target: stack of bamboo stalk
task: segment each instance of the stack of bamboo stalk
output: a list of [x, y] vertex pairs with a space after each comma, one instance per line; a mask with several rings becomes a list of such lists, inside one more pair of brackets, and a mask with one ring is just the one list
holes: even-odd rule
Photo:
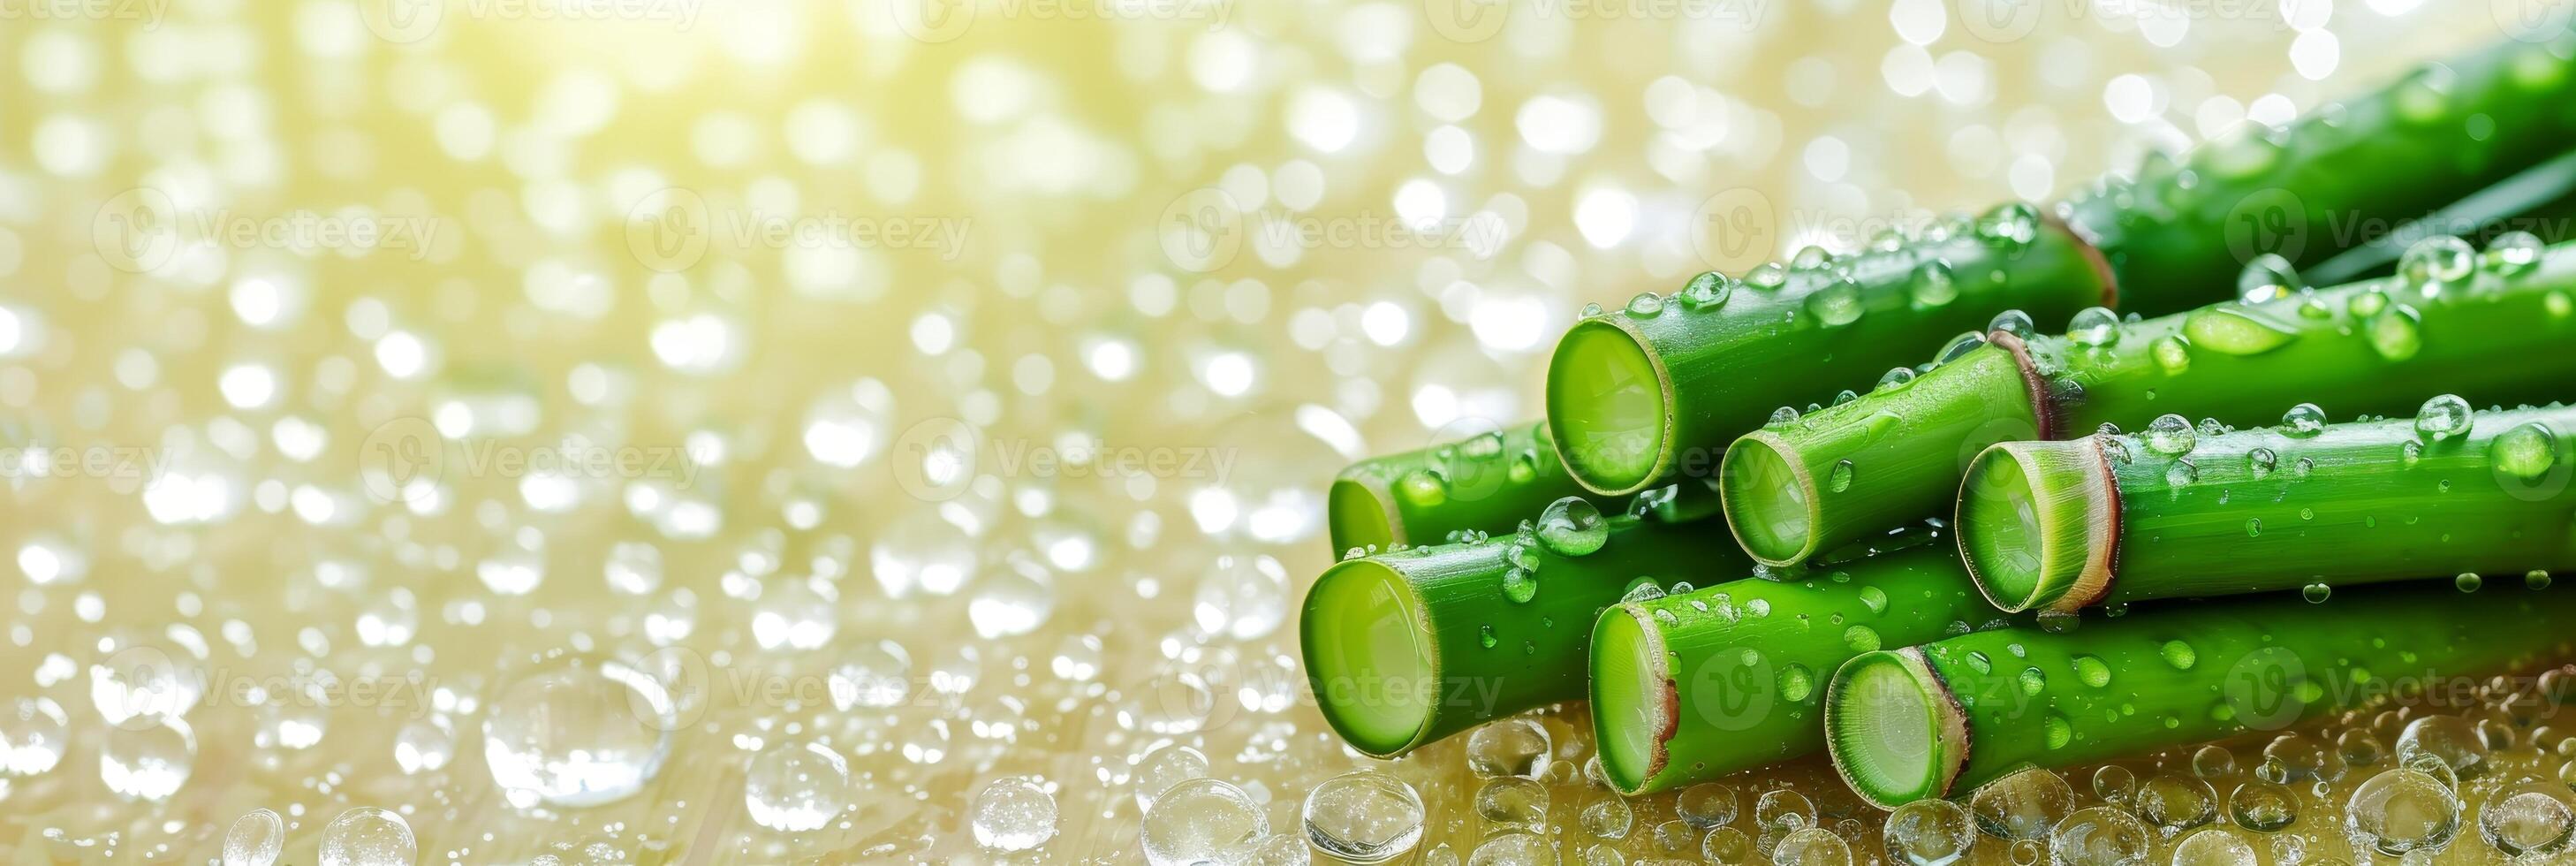
[[1623, 794], [1658, 790], [1824, 750], [1860, 796], [1883, 807], [1961, 792], [2020, 765], [2064, 766], [2265, 728], [2353, 705], [2405, 676], [2478, 676], [2576, 660], [2576, 589], [2550, 588], [2549, 571], [2576, 566], [2575, 409], [2576, 247], [2515, 232], [2474, 245], [2442, 234], [2404, 246], [2391, 275], [2312, 287], [2299, 274], [2357, 278], [2387, 261], [2298, 226], [2423, 216], [2480, 225], [2576, 210], [2576, 32], [2554, 41], [2506, 43], [2417, 73], [2292, 126], [2226, 139], [2046, 208], [2012, 203], [1837, 256], [1815, 248], [1740, 275], [1710, 273], [1577, 322], [1550, 360], [1545, 420], [1350, 467], [1332, 485], [1329, 528], [1342, 560], [1314, 581], [1302, 615], [1309, 681], [1329, 723], [1360, 752], [1388, 757], [1532, 706], [1589, 698], [1605, 775]]

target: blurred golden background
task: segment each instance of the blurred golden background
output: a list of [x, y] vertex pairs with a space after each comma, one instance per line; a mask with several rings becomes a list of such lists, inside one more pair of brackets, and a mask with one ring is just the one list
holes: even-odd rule
[[[1543, 354], [1580, 309], [1813, 243], [1843, 250], [1946, 210], [2046, 197], [2250, 122], [2274, 123], [2569, 10], [2563, 1], [1612, 0], [1309, 2], [1222, 0], [0, 0], [0, 578], [11, 602], [0, 665], [0, 847], [21, 862], [213, 861], [232, 837], [280, 862], [1140, 862], [1141, 782], [1208, 774], [1238, 788], [1285, 851], [1304, 849], [1298, 803], [1319, 780], [1366, 764], [1323, 729], [1296, 663], [1294, 601], [1327, 562], [1321, 491], [1342, 463], [1534, 416]], [[1551, 857], [1700, 858], [1701, 834], [1669, 846], [1670, 795], [1621, 806], [1636, 828], [1594, 825], [1582, 717], [1547, 712], [1488, 738], [1381, 765], [1419, 789], [1428, 817], [1407, 862], [1461, 863], [1495, 827], [1463, 754], [1494, 748], [1541, 781], [1540, 840]], [[1785, 787], [1873, 859], [1877, 820], [1816, 765], [1730, 782], [1751, 829], [1756, 795]], [[2321, 857], [2342, 844], [2323, 810], [2295, 832]]]

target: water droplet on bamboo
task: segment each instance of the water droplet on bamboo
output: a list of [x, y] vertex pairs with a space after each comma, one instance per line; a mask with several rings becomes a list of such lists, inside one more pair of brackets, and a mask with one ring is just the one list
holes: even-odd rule
[[2473, 423], [2473, 410], [2464, 399], [2456, 395], [2444, 394], [2424, 402], [2416, 417], [2414, 426], [2419, 436], [2427, 441], [2436, 442], [2467, 432]]
[[2079, 311], [2068, 323], [2067, 338], [2076, 345], [2094, 348], [2107, 347], [2117, 342], [2119, 334], [2119, 316], [2107, 308], [2096, 306]]
[[2247, 455], [2247, 468], [2252, 477], [2258, 480], [2268, 476], [2277, 466], [2277, 455], [2271, 449], [2259, 446], [2250, 450]]
[[1837, 461], [1830, 471], [1828, 478], [1828, 489], [1832, 492], [1838, 493], [1847, 491], [1852, 485], [1854, 478], [1854, 466], [1851, 460], [1846, 459]]
[[1633, 296], [1624, 309], [1633, 318], [1651, 318], [1661, 314], [1665, 305], [1663, 299], [1653, 291], [1646, 291]]
[[1819, 288], [1806, 298], [1805, 307], [1808, 313], [1816, 317], [1824, 326], [1837, 327], [1850, 324], [1861, 317], [1863, 310], [1860, 287], [1851, 277], [1841, 277]]
[[1914, 370], [1908, 367], [1894, 367], [1881, 377], [1873, 391], [1884, 393], [1900, 390], [1913, 383], [1916, 377]]
[[2410, 245], [2401, 255], [2398, 272], [2409, 286], [2427, 295], [2438, 294], [2468, 278], [2474, 273], [2477, 257], [2475, 250], [2464, 240], [2456, 236], [2440, 235], [2425, 238]]
[[2180, 640], [2169, 640], [2160, 647], [2159, 652], [2165, 661], [2178, 670], [2189, 670], [2197, 663], [2197, 651], [2189, 644]]
[[2169, 375], [2178, 375], [2187, 371], [2190, 363], [2190, 344], [2189, 339], [2177, 333], [2157, 338], [2151, 343], [2150, 354], [2160, 368]]
[[2278, 254], [2265, 252], [2251, 260], [2240, 273], [2238, 281], [2238, 296], [2243, 303], [2260, 304], [2287, 297], [2305, 286], [2290, 262]]
[[2332, 587], [2325, 582], [2308, 583], [2302, 590], [2302, 596], [2308, 603], [2323, 603], [2330, 599], [2332, 594]]
[[2144, 444], [2153, 452], [2169, 456], [2187, 453], [2196, 446], [2196, 433], [2192, 423], [2178, 414], [2166, 414], [2155, 419], [2146, 429], [2143, 435]]
[[1778, 262], [1767, 262], [1747, 272], [1744, 278], [1744, 284], [1760, 291], [1773, 291], [1781, 288], [1787, 283], [1787, 272]]
[[1685, 308], [1693, 310], [1712, 309], [1723, 305], [1735, 289], [1735, 281], [1723, 274], [1713, 271], [1700, 274], [1689, 281], [1676, 297]]
[[1988, 332], [2003, 332], [2026, 340], [2036, 332], [2035, 324], [2026, 312], [2016, 309], [2003, 312], [1991, 319], [1987, 328]]
[[1536, 524], [1538, 539], [1549, 551], [1565, 556], [1584, 556], [1597, 550], [1606, 542], [1608, 527], [1598, 508], [1589, 501], [1578, 496], [1568, 496], [1557, 500], [1545, 509]]
[[1505, 597], [1513, 603], [1527, 603], [1533, 599], [1537, 591], [1537, 580], [1534, 573], [1528, 570], [1517, 568], [1507, 570], [1502, 580], [1502, 590]]
[[2397, 303], [2381, 314], [2371, 318], [2364, 326], [2367, 337], [2374, 350], [2389, 361], [2404, 361], [2416, 355], [2421, 349], [2420, 314], [2410, 306]]
[[2516, 231], [2500, 236], [2491, 242], [2484, 255], [2485, 263], [2490, 270], [2500, 276], [2513, 277], [2528, 273], [2537, 268], [2544, 246], [2538, 237], [2529, 232]]
[[1908, 288], [1909, 296], [1913, 303], [1925, 307], [1942, 307], [1954, 301], [1958, 294], [1951, 268], [1946, 262], [1935, 259], [1916, 266], [1909, 277]]
[[2036, 237], [2039, 221], [2037, 211], [2027, 203], [2015, 202], [1997, 206], [1978, 219], [1975, 230], [1978, 237], [1989, 245], [2010, 250], [2026, 248]]
[[2547, 426], [2535, 421], [2518, 425], [2497, 436], [2490, 444], [2488, 456], [2495, 471], [2508, 477], [2528, 482], [2538, 480], [2548, 474], [2555, 466], [2557, 454], [2554, 435]]
[[2178, 459], [2168, 466], [2165, 477], [2168, 486], [2174, 488], [2188, 487], [2198, 482], [2199, 474], [2196, 466], [2188, 459]]
[[1968, 332], [1954, 338], [1937, 352], [1932, 362], [1934, 367], [1950, 363], [1977, 349], [1984, 347], [1988, 342], [1985, 332]]
[[2288, 410], [2282, 418], [2282, 427], [2285, 434], [2295, 438], [2305, 438], [2314, 436], [2323, 431], [2327, 423], [2326, 414], [2321, 408], [2312, 403], [2301, 403]]
[[2197, 347], [2232, 355], [2251, 356], [2276, 349], [2295, 339], [2295, 332], [2237, 306], [2215, 306], [2191, 313], [2184, 319], [2183, 334]]
[[2483, 580], [2481, 576], [2473, 572], [2463, 572], [2456, 576], [2454, 580], [2455, 588], [2464, 593], [2475, 592], [2482, 588]]

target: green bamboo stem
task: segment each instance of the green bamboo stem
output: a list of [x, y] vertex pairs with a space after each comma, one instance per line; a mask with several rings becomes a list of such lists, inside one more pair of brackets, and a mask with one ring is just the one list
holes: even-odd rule
[[2286, 727], [2300, 719], [2353, 706], [2411, 683], [2430, 689], [2446, 678], [2513, 672], [2567, 660], [2576, 649], [2576, 636], [2563, 625], [2576, 611], [2576, 589], [2499, 586], [2472, 593], [2421, 582], [2357, 589], [2313, 607], [2295, 595], [2164, 604], [2061, 633], [2018, 627], [1979, 631], [1911, 648], [1862, 654], [1843, 665], [1829, 687], [1824, 715], [1828, 749], [1840, 774], [1862, 798], [1883, 808], [1962, 793], [2025, 766], [2060, 767], [2118, 758], [2176, 745]]
[[1547, 386], [1548, 415], [1559, 455], [1586, 489], [1627, 493], [1711, 468], [1726, 444], [1761, 425], [1777, 406], [1805, 404], [1840, 384], [1863, 383], [1946, 336], [1981, 327], [1994, 313], [2016, 307], [2041, 321], [2057, 321], [2086, 305], [2103, 304], [2154, 315], [2225, 297], [2245, 261], [2270, 252], [2296, 266], [2375, 239], [2365, 226], [2390, 227], [2499, 182], [2567, 150], [2576, 115], [2561, 109], [2576, 88], [2576, 57], [2560, 40], [2543, 46], [2509, 41], [2418, 73], [2365, 97], [2321, 110], [2284, 133], [2255, 133], [2202, 148], [2186, 164], [2150, 163], [2135, 182], [2108, 182], [2038, 219], [2027, 205], [1999, 207], [1971, 226], [1945, 223], [1920, 239], [1833, 262], [1801, 252], [1809, 267], [1762, 266], [1741, 280], [1706, 274], [1670, 298], [1643, 296], [1627, 310], [1587, 318], [1570, 329], [1552, 357]]
[[[1327, 496], [1329, 537], [1337, 555], [1357, 548], [1366, 553], [1389, 551], [1401, 546], [1445, 543], [1459, 531], [1505, 532], [1559, 498], [1586, 493], [1565, 470], [1540, 422], [1487, 433], [1423, 449], [1369, 459], [1346, 468], [1335, 479]], [[1591, 497], [1604, 512], [1617, 512], [1610, 497]]]
[[[1988, 445], [2003, 441], [2070, 438], [2110, 424], [2134, 425], [2168, 412], [2242, 425], [2269, 422], [2285, 407], [2304, 401], [2331, 403], [2341, 412], [2409, 413], [2426, 397], [2449, 390], [2484, 405], [2554, 400], [2576, 391], [2576, 353], [2563, 349], [2576, 334], [2576, 244], [2540, 249], [2499, 244], [2484, 264], [2447, 282], [2396, 276], [2256, 303], [2232, 301], [2181, 314], [2123, 324], [2096, 310], [2096, 327], [2065, 336], [1993, 334], [1990, 341], [1911, 381], [1745, 436], [1720, 468], [1721, 488], [1730, 526], [1757, 561], [1782, 566], [1897, 524], [1946, 511], [1966, 464]], [[2417, 263], [2447, 245], [2438, 240], [2419, 248]]]
[[1820, 751], [1824, 744], [1819, 708], [1827, 678], [1847, 658], [1885, 646], [1913, 645], [1964, 632], [1996, 614], [1976, 593], [1946, 538], [1941, 543], [1862, 559], [1791, 582], [1751, 578], [1649, 600], [1624, 602], [1605, 611], [1595, 626], [1591, 659], [1591, 709], [1604, 772], [1613, 788], [1626, 796], [1663, 790]]
[[2576, 568], [2576, 494], [2567, 489], [2576, 461], [2564, 452], [2576, 428], [2576, 407], [2470, 412], [2467, 402], [2445, 396], [2429, 402], [2421, 418], [2325, 426], [2312, 434], [2265, 428], [2196, 436], [2177, 422], [2140, 436], [2099, 435], [2072, 442], [2010, 442], [1989, 450], [1972, 465], [1959, 507], [1960, 547], [1981, 590], [2002, 609], [2065, 609], [2143, 599], [2223, 595], [2303, 587], [2332, 587], [2432, 575], [2497, 574], [2519, 581], [2526, 571]]
[[[1308, 591], [1300, 621], [1302, 649], [1310, 685], [1326, 720], [1353, 747], [1371, 756], [1392, 757], [1495, 718], [1584, 696], [1586, 654], [1595, 617], [1638, 584], [1734, 580], [1752, 568], [1714, 526], [1621, 516], [1606, 518], [1607, 540], [1589, 554], [1568, 555], [1528, 534], [1498, 536], [1480, 543], [1418, 547], [1340, 562], [1325, 571]], [[1515, 602], [1515, 589], [1532, 589]]]

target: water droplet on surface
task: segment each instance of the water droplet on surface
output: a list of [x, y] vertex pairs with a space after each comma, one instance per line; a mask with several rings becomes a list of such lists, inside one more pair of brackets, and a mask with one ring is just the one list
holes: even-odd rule
[[747, 814], [759, 825], [782, 832], [804, 832], [822, 828], [847, 807], [849, 780], [846, 760], [836, 751], [822, 743], [781, 741], [754, 755], [745, 770], [743, 799]]
[[2112, 678], [2112, 673], [2108, 664], [2098, 657], [2088, 654], [2080, 654], [2073, 658], [2072, 665], [2079, 679], [2087, 685], [2097, 688], [2107, 687]]
[[1864, 311], [1859, 284], [1855, 280], [1845, 277], [1835, 279], [1808, 295], [1804, 304], [1806, 311], [1826, 327], [1837, 327], [1847, 325], [1859, 319]]
[[2261, 862], [2253, 846], [2238, 834], [2224, 829], [2214, 829], [2189, 835], [2175, 848], [2173, 866], [2256, 866]]
[[1268, 833], [1267, 819], [1260, 805], [1242, 789], [1215, 778], [1201, 777], [1182, 781], [1160, 795], [1144, 814], [1139, 829], [1140, 845], [1151, 866], [1194, 866], [1220, 862], [1256, 838]]
[[2027, 203], [2014, 202], [1996, 206], [1978, 218], [1975, 230], [1977, 237], [1990, 245], [2008, 249], [2022, 249], [2035, 240], [2039, 224], [2038, 211]]
[[393, 748], [396, 765], [407, 775], [436, 771], [444, 768], [453, 756], [456, 741], [453, 727], [445, 718], [433, 716], [408, 722], [396, 735]]
[[2260, 304], [2287, 297], [2306, 286], [2291, 263], [2277, 253], [2263, 253], [2253, 258], [2240, 273], [2238, 284], [2239, 300], [2249, 304]]
[[2169, 375], [2178, 375], [2187, 371], [2190, 364], [2190, 343], [2188, 338], [2178, 334], [2173, 334], [2157, 338], [2150, 345], [2151, 356], [2162, 370]]
[[1501, 588], [1505, 598], [1514, 603], [1526, 603], [1532, 600], [1537, 593], [1538, 585], [1534, 572], [1519, 567], [1507, 570], [1501, 581]]
[[1837, 461], [1828, 473], [1828, 491], [1838, 493], [1848, 491], [1853, 483], [1855, 471], [1853, 463], [1848, 459]]
[[2067, 339], [2076, 345], [2095, 348], [2109, 347], [2119, 341], [2119, 315], [2106, 308], [2097, 306], [2087, 308], [2075, 314], [2068, 323]]
[[2467, 432], [2473, 424], [2474, 413], [2467, 401], [2455, 395], [2444, 394], [2424, 402], [2415, 419], [2415, 431], [2426, 441], [2436, 442]]
[[2062, 866], [2145, 866], [2152, 847], [2150, 829], [2136, 817], [2116, 806], [2093, 806], [2074, 812], [2054, 828], [2049, 841], [2053, 861]]
[[2302, 596], [2308, 603], [2323, 603], [2331, 598], [2332, 586], [2322, 582], [2307, 584], [2302, 590]]
[[2042, 840], [2074, 809], [2074, 793], [2061, 776], [2045, 769], [2029, 768], [1981, 786], [1970, 797], [1970, 807], [1980, 830], [1989, 835], [2008, 840]]
[[192, 727], [177, 717], [155, 717], [148, 721], [133, 721], [108, 728], [99, 751], [99, 778], [112, 793], [129, 802], [166, 800], [191, 778], [198, 749]]
[[1023, 776], [1013, 776], [996, 780], [977, 793], [971, 808], [970, 829], [978, 845], [989, 850], [1008, 852], [1027, 851], [1044, 844], [1058, 833], [1058, 805], [1041, 780]]
[[1209, 759], [1195, 747], [1167, 742], [1145, 753], [1137, 762], [1134, 774], [1134, 795], [1140, 812], [1149, 809], [1161, 794], [1183, 781], [1210, 776], [1211, 767]]
[[31, 776], [48, 772], [62, 760], [68, 746], [68, 719], [60, 705], [47, 696], [13, 698], [5, 712], [0, 712], [0, 776]]
[[2178, 459], [2168, 466], [2164, 480], [2168, 486], [2174, 488], [2188, 487], [2198, 482], [2199, 474], [2197, 466], [2187, 459]]
[[567, 806], [598, 805], [632, 796], [659, 771], [669, 749], [669, 732], [679, 725], [676, 706], [665, 685], [650, 674], [620, 661], [572, 655], [548, 660], [503, 688], [488, 706], [482, 725], [485, 761], [495, 782], [520, 806], [533, 805], [535, 801]]
[[2483, 587], [2483, 580], [2481, 576], [2473, 572], [2464, 572], [2454, 577], [2455, 588], [2464, 593], [2476, 592]]
[[1778, 262], [1766, 262], [1747, 272], [1743, 280], [1745, 284], [1757, 290], [1770, 291], [1779, 289], [1787, 283], [1787, 272]]
[[2026, 340], [2036, 333], [2035, 323], [2026, 312], [2016, 309], [1997, 314], [1989, 323], [1987, 331], [2007, 333]]
[[858, 708], [885, 708], [900, 705], [910, 690], [911, 658], [901, 645], [888, 639], [872, 642], [860, 642], [849, 650], [827, 675], [827, 685], [834, 707], [845, 712]]
[[1723, 274], [1711, 271], [1701, 274], [1691, 279], [1675, 297], [1686, 308], [1695, 310], [1716, 308], [1724, 304], [1735, 289], [1736, 281]]
[[1749, 866], [1760, 859], [1756, 852], [1756, 841], [1742, 830], [1730, 827], [1717, 827], [1709, 830], [1700, 841], [1701, 856], [1710, 863], [1722, 866]]
[[416, 842], [408, 823], [397, 813], [377, 807], [358, 807], [343, 811], [323, 829], [319, 855], [320, 866], [412, 866], [416, 856]]
[[2183, 454], [2192, 450], [2197, 445], [2197, 435], [2190, 421], [2177, 414], [2167, 414], [2154, 419], [2142, 434], [2142, 440], [2149, 449], [2159, 454], [2170, 456]]
[[2420, 313], [2407, 305], [2399, 304], [2379, 315], [2370, 318], [2364, 326], [2365, 333], [2374, 350], [2384, 358], [2391, 361], [2403, 361], [2413, 358], [2421, 349]]
[[226, 834], [221, 854], [222, 866], [270, 866], [276, 862], [283, 851], [286, 829], [280, 816], [272, 810], [260, 808], [244, 814], [232, 824]]
[[2240, 826], [2259, 832], [2276, 832], [2287, 828], [2298, 819], [2300, 808], [2300, 796], [2284, 785], [2268, 781], [2256, 780], [2241, 784], [2229, 797], [2229, 808], [2232, 819]]
[[2257, 480], [2269, 475], [2277, 465], [2277, 454], [2270, 449], [2265, 447], [2257, 447], [2249, 450], [2247, 457], [2248, 471]]
[[1848, 843], [1833, 831], [1821, 828], [1806, 828], [1787, 834], [1774, 849], [1773, 861], [1776, 866], [1852, 866], [1853, 854]]
[[2297, 336], [2297, 332], [2241, 307], [2215, 305], [2187, 314], [2181, 331], [2193, 346], [2229, 355], [2246, 356], [2261, 354], [2284, 346]]
[[2490, 243], [2484, 255], [2486, 265], [2500, 276], [2512, 277], [2528, 273], [2537, 268], [2545, 246], [2538, 237], [2527, 231], [2513, 231], [2500, 236]]
[[1491, 778], [1479, 788], [1474, 797], [1474, 808], [1479, 817], [1496, 826], [1537, 830], [1545, 828], [1550, 796], [1548, 788], [1536, 780], [1513, 776]]
[[1562, 556], [1579, 557], [1597, 551], [1608, 539], [1608, 525], [1594, 503], [1579, 496], [1566, 496], [1552, 503], [1543, 511], [1536, 524], [1538, 539], [1548, 550]]
[[1902, 805], [1887, 817], [1882, 833], [1886, 849], [1911, 866], [1948, 866], [1964, 857], [1974, 843], [1976, 831], [1972, 817], [1966, 809], [1955, 803], [1940, 799], [1924, 799]]
[[2528, 482], [2538, 480], [2554, 469], [2557, 458], [2556, 437], [2545, 424], [2534, 421], [2518, 425], [2496, 436], [2489, 445], [2488, 456], [2495, 471], [2508, 477]]
[[2346, 806], [2344, 828], [2357, 846], [2400, 858], [2414, 851], [2435, 851], [2448, 844], [2460, 829], [2463, 805], [2455, 793], [2434, 777], [2415, 770], [2402, 768], [2385, 771], [2367, 780], [2354, 790]]
[[1302, 819], [1308, 840], [1327, 854], [1350, 863], [1367, 864], [1386, 862], [1410, 852], [1423, 838], [1426, 809], [1414, 787], [1390, 774], [1372, 770], [1359, 770], [1335, 776], [1312, 789], [1302, 804]]
[[2571, 837], [2576, 837], [2576, 806], [2565, 784], [2534, 780], [2518, 784], [2492, 795], [2480, 811], [2478, 824], [2481, 836], [2498, 850], [2511, 857], [2546, 857], [2568, 851]]
[[1665, 305], [1663, 299], [1652, 291], [1639, 293], [1630, 300], [1624, 309], [1629, 316], [1637, 318], [1651, 318], [1661, 314]]
[[2169, 833], [2201, 826], [2215, 820], [2219, 801], [2215, 790], [2207, 781], [2191, 776], [2167, 772], [2154, 775], [2142, 783], [2135, 798], [2135, 804], [2142, 819]]
[[1908, 367], [1894, 367], [1882, 376], [1873, 390], [1880, 393], [1892, 392], [1903, 389], [1912, 383], [1916, 377], [1915, 371]]
[[1945, 261], [1933, 260], [1918, 264], [1909, 276], [1908, 289], [1910, 299], [1914, 304], [1925, 307], [1938, 307], [1945, 306], [1955, 300], [1958, 294], [1951, 268]]
[[2195, 666], [2197, 659], [2197, 652], [2190, 644], [2180, 640], [2169, 640], [2162, 644], [2159, 651], [2162, 658], [2170, 665], [2179, 670], [2189, 670]]
[[1614, 795], [1599, 798], [1584, 807], [1578, 818], [1578, 823], [1590, 837], [1613, 840], [1623, 839], [1631, 832], [1635, 821], [1634, 811], [1624, 798]]
[[1529, 832], [1511, 831], [1494, 834], [1478, 844], [1468, 859], [1469, 866], [1536, 866], [1556, 861], [1555, 851], [1544, 838]]
[[1950, 363], [1988, 344], [1988, 338], [1984, 332], [1968, 332], [1954, 338], [1935, 354], [1932, 364], [1936, 367]]
[[1551, 739], [1545, 727], [1535, 720], [1526, 718], [1508, 718], [1484, 724], [1470, 734], [1467, 744], [1468, 767], [1479, 776], [1515, 776], [1535, 779], [1546, 773], [1551, 759]]
[[2426, 716], [2408, 723], [2398, 737], [2393, 751], [2402, 763], [2422, 759], [2437, 761], [2458, 779], [2472, 779], [2483, 775], [2488, 768], [2489, 750], [2471, 722], [2459, 716], [2443, 714]]
[[2412, 287], [2428, 293], [2434, 293], [2466, 279], [2474, 273], [2477, 257], [2474, 248], [2464, 240], [2456, 236], [2438, 235], [2424, 238], [2411, 244], [2401, 255], [2397, 273]]

